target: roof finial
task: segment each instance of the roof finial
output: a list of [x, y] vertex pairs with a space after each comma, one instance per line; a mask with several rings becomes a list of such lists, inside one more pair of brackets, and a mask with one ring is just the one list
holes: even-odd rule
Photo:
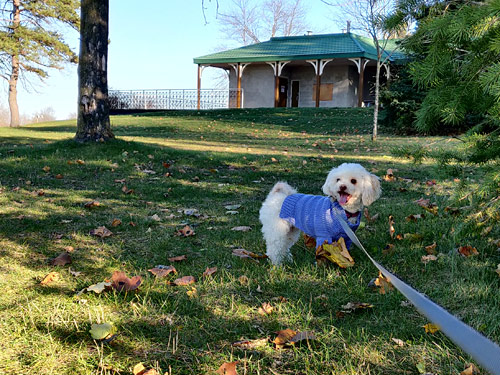
[[348, 20], [347, 22], [346, 31], [348, 33], [350, 33], [351, 23], [352, 22]]

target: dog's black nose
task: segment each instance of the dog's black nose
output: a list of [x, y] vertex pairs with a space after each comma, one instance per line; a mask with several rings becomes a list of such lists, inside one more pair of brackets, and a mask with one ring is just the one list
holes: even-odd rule
[[346, 190], [348, 188], [344, 185], [342, 185], [339, 187], [339, 191], [342, 192]]

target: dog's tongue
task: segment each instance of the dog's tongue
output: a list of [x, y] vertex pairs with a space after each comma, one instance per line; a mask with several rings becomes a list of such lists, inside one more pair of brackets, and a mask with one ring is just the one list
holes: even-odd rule
[[345, 205], [347, 203], [349, 196], [350, 195], [344, 194], [340, 194], [339, 200], [339, 204], [341, 205]]

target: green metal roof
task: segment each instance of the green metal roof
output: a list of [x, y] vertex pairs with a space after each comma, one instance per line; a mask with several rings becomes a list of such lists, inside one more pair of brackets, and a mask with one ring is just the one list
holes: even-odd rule
[[[315, 59], [346, 58], [363, 57], [369, 59], [376, 60], [376, 49], [372, 40], [352, 33], [343, 33], [339, 34], [326, 34], [285, 37], [273, 37], [268, 41], [194, 58], [194, 63], [199, 64], [211, 64], [222, 63], [287, 61]], [[404, 54], [400, 52], [395, 52], [388, 57], [392, 61], [404, 58]], [[387, 56], [396, 46], [395, 42], [391, 40], [387, 45], [388, 51], [383, 53]]]

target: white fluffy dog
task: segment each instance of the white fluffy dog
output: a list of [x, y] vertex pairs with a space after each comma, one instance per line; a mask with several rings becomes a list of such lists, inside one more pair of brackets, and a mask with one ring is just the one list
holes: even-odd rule
[[343, 237], [349, 249], [351, 242], [332, 213], [333, 209], [348, 223], [352, 230], [356, 230], [359, 224], [363, 207], [371, 204], [379, 197], [381, 192], [379, 178], [369, 172], [359, 164], [351, 163], [345, 163], [330, 171], [322, 188], [323, 192], [328, 197], [300, 194], [285, 182], [279, 182], [274, 185], [261, 207], [259, 218], [262, 224], [262, 231], [266, 244], [267, 249], [266, 254], [275, 265], [291, 260], [290, 248], [298, 239], [301, 231], [316, 239], [316, 247], [321, 246], [327, 240], [329, 244]]

